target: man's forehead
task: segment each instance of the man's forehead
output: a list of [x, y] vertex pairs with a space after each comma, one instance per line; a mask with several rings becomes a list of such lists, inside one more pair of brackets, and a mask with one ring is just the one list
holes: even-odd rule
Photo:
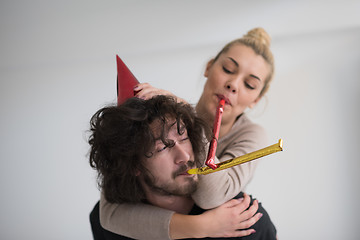
[[[173, 130], [177, 130], [177, 121], [175, 118], [171, 117], [163, 119], [166, 121], [159, 119], [154, 120], [150, 125], [150, 128], [154, 135], [155, 139], [160, 139], [160, 137], [162, 133], [162, 131], [165, 131], [167, 133]], [[183, 126], [182, 122], [180, 122], [180, 126]]]

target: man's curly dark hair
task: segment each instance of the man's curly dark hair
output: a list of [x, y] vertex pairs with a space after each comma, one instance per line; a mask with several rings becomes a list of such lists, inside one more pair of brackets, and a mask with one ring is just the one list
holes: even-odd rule
[[[98, 184], [107, 200], [112, 203], [132, 202], [133, 203], [140, 202], [145, 199], [144, 192], [136, 173], [147, 171], [144, 167], [142, 161], [146, 157], [150, 157], [154, 150], [155, 140], [149, 125], [155, 120], [161, 120], [165, 124], [167, 119], [172, 118], [176, 120], [179, 134], [182, 134], [180, 124], [183, 123], [188, 131], [188, 136], [193, 148], [195, 160], [198, 166], [204, 160], [206, 152], [205, 148], [207, 140], [204, 136], [210, 136], [211, 131], [203, 120], [196, 116], [194, 109], [189, 104], [177, 103], [174, 98], [167, 96], [157, 96], [149, 100], [144, 100], [137, 98], [130, 98], [126, 102], [119, 106], [111, 106], [102, 108], [93, 115], [90, 122], [90, 136], [88, 141], [91, 147], [89, 157], [90, 166], [97, 170], [98, 176]], [[170, 145], [174, 143], [167, 139], [165, 127], [162, 127], [161, 139], [165, 145]]]

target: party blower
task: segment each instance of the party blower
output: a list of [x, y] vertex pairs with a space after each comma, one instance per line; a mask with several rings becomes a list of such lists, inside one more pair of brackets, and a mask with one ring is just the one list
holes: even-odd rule
[[[210, 143], [209, 149], [208, 156], [205, 163], [208, 166], [206, 167], [197, 168], [188, 170], [188, 174], [208, 174], [222, 170], [257, 159], [276, 152], [283, 150], [283, 141], [281, 138], [277, 143], [267, 147], [244, 155], [236, 158], [232, 159], [216, 164], [214, 160], [217, 147], [218, 138], [221, 124], [221, 120], [224, 109], [225, 101], [224, 99], [220, 99], [217, 109], [213, 127], [213, 138]], [[117, 95], [118, 105], [122, 104], [126, 99], [133, 97], [136, 93], [134, 90], [134, 88], [139, 82], [134, 76], [121, 59], [118, 55], [116, 55], [118, 76], [117, 79]]]

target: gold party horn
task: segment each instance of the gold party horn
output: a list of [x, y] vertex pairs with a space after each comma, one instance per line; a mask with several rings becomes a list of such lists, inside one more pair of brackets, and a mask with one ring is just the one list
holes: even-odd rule
[[264, 148], [244, 155], [239, 157], [222, 162], [218, 164], [217, 163], [217, 168], [213, 170], [212, 168], [208, 167], [204, 167], [192, 169], [188, 170], [187, 174], [200, 174], [204, 175], [216, 172], [241, 164], [257, 159], [270, 154], [283, 150], [283, 140], [279, 139], [278, 143], [272, 145]]

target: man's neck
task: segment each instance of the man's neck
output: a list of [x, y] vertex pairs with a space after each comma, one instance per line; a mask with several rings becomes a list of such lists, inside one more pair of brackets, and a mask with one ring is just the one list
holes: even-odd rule
[[147, 198], [148, 202], [153, 205], [156, 206], [166, 209], [174, 211], [178, 213], [184, 214], [188, 214], [191, 210], [194, 205], [194, 202], [191, 197], [179, 196], [170, 195], [166, 196], [162, 195], [156, 195], [152, 194], [149, 196], [148, 194]]

